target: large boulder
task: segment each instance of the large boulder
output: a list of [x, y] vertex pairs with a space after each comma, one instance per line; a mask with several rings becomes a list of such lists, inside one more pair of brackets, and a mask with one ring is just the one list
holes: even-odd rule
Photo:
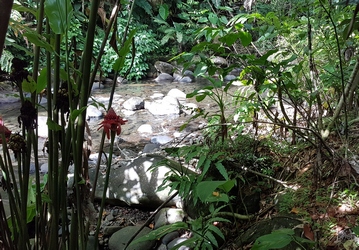
[[131, 97], [122, 104], [122, 105], [125, 109], [134, 111], [135, 110], [139, 110], [144, 108], [144, 102], [143, 98], [139, 97]]
[[154, 115], [179, 115], [180, 113], [180, 106], [177, 99], [173, 97], [167, 96], [161, 100], [156, 100], [152, 102], [145, 102], [145, 107], [148, 111]]
[[161, 73], [166, 73], [172, 75], [175, 69], [174, 66], [166, 62], [160, 61], [156, 61], [154, 67]]
[[173, 97], [177, 99], [180, 103], [182, 103], [186, 101], [186, 94], [182, 91], [176, 88], [172, 89], [167, 93], [167, 96]]
[[[112, 250], [125, 250], [123, 249], [132, 250], [148, 250], [153, 249], [154, 244], [155, 246], [155, 241], [145, 241], [137, 243], [126, 248], [125, 248], [128, 242], [137, 231], [139, 230], [141, 226], [130, 226], [123, 228], [112, 235], [109, 240], [109, 248]], [[134, 238], [136, 239], [146, 235], [150, 233], [151, 229], [146, 227], [141, 230], [141, 232]]]
[[[166, 173], [171, 169], [163, 165], [160, 165], [152, 170], [148, 170], [156, 164], [165, 159], [164, 157], [157, 155], [152, 156], [140, 156], [127, 165], [111, 169], [109, 184], [106, 194], [107, 202], [116, 205], [126, 205], [142, 207], [148, 209], [152, 209], [156, 208], [169, 198], [171, 194], [169, 194], [170, 188], [158, 192], [157, 189], [164, 181]], [[95, 196], [98, 199], [102, 199], [104, 188], [105, 175], [99, 175]], [[91, 182], [93, 183], [95, 174], [95, 169], [90, 169], [89, 173]], [[176, 204], [176, 201], [171, 201], [167, 204], [171, 206]]]
[[228, 66], [228, 62], [225, 58], [218, 56], [214, 56], [210, 59], [212, 62], [212, 63], [220, 67], [226, 67]]
[[174, 79], [175, 78], [171, 75], [167, 73], [161, 73], [158, 77], [153, 80], [159, 83], [168, 83], [173, 81]]

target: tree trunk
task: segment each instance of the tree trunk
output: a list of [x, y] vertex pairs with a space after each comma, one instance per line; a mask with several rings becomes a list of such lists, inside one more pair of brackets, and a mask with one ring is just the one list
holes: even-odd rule
[[0, 12], [0, 57], [1, 57], [4, 46], [6, 34], [11, 12], [12, 7], [13, 3], [13, 0], [0, 0], [0, 7], [1, 5]]

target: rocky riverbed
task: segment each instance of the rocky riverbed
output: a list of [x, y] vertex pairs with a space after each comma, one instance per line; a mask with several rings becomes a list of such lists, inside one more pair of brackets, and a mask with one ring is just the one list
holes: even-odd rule
[[[115, 157], [110, 182], [111, 191], [108, 197], [109, 204], [106, 208], [103, 218], [100, 243], [104, 249], [108, 248], [110, 236], [119, 229], [129, 226], [136, 227], [149, 217], [149, 213], [169, 197], [168, 190], [159, 195], [155, 190], [162, 182], [165, 174], [170, 169], [163, 168], [154, 175], [147, 172], [149, 166], [162, 159], [147, 155], [165, 147], [169, 143], [191, 143], [200, 136], [199, 128], [206, 124], [204, 120], [192, 121], [183, 132], [179, 128], [190, 118], [192, 110], [200, 108], [216, 110], [209, 100], [199, 103], [192, 99], [186, 99], [186, 94], [191, 92], [195, 89], [203, 87], [203, 83], [181, 83], [177, 82], [159, 83], [149, 82], [117, 84], [112, 108], [120, 115], [129, 121], [122, 128], [122, 133], [117, 139], [117, 147], [114, 153]], [[0, 92], [0, 114], [6, 126], [13, 132], [21, 132], [17, 119], [19, 115], [20, 103], [16, 91], [8, 87]], [[92, 154], [90, 158], [90, 174], [94, 172], [102, 133], [97, 130], [105, 112], [99, 105], [90, 105], [87, 111], [92, 143]], [[42, 150], [47, 135], [46, 118], [46, 110], [40, 107], [38, 124], [39, 128], [39, 153], [41, 164], [41, 174], [47, 173], [47, 157]], [[101, 103], [107, 107], [111, 86], [96, 83], [92, 91], [91, 104]], [[105, 164], [102, 163], [100, 179], [97, 189], [97, 197], [101, 197], [103, 192], [101, 180], [104, 176]], [[125, 182], [120, 177], [125, 178], [129, 186], [121, 189], [111, 187], [119, 187], [118, 182]], [[5, 204], [7, 205], [6, 192], [0, 190]], [[108, 154], [109, 141], [105, 141], [105, 150]], [[41, 102], [44, 108], [46, 105], [46, 96]], [[179, 199], [169, 203], [175, 207]], [[162, 216], [167, 217], [166, 213]]]

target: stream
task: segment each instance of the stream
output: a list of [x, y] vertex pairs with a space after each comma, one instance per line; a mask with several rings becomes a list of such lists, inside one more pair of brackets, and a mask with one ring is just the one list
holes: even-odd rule
[[[122, 84], [116, 86], [112, 107], [118, 114], [128, 120], [126, 124], [122, 126], [122, 132], [120, 136], [120, 147], [123, 149], [129, 149], [136, 154], [142, 151], [144, 146], [151, 142], [151, 137], [162, 135], [170, 137], [183, 137], [187, 134], [198, 129], [199, 126], [205, 122], [203, 119], [192, 121], [184, 131], [180, 132], [179, 129], [181, 125], [187, 122], [190, 117], [184, 113], [177, 115], [155, 116], [145, 109], [141, 109], [136, 111], [127, 111], [122, 108], [122, 103], [132, 97], [140, 97], [147, 101], [151, 101], [151, 96], [161, 94], [165, 95], [172, 89], [176, 88], [187, 94], [196, 89], [204, 87], [205, 83], [179, 83], [175, 82], [163, 84], [155, 83], [151, 81], [144, 81], [136, 83]], [[20, 113], [20, 101], [13, 101], [15, 92], [10, 92], [8, 97], [3, 90], [2, 93], [2, 100], [8, 100], [12, 103], [1, 103], [0, 97], [0, 114], [6, 127], [10, 129], [12, 133], [21, 132], [18, 121], [18, 117]], [[43, 151], [43, 146], [45, 142], [47, 130], [46, 123], [46, 117], [47, 113], [45, 109], [40, 107], [38, 112], [39, 120], [38, 124], [39, 128], [39, 134], [46, 134], [39, 136], [39, 149], [38, 153], [40, 160], [40, 165], [48, 160]], [[97, 153], [101, 138], [101, 131], [98, 131], [99, 124], [102, 120], [102, 118], [90, 118], [88, 122], [92, 139], [92, 153]], [[95, 82], [92, 94], [92, 99], [102, 103], [107, 107], [110, 93], [112, 87], [107, 85], [100, 85]], [[207, 98], [199, 103], [196, 102], [195, 98], [187, 99], [187, 103], [196, 103], [199, 108], [203, 108], [207, 111], [215, 112], [217, 108], [209, 98]], [[149, 124], [152, 128], [153, 133], [142, 134], [137, 131], [139, 127], [144, 124]], [[0, 188], [0, 193], [6, 208], [8, 202], [6, 192]], [[108, 151], [109, 142], [105, 139], [105, 151]], [[46, 98], [41, 104], [46, 108]], [[104, 113], [104, 109], [100, 108], [100, 111]], [[9, 214], [8, 207], [6, 213]]]

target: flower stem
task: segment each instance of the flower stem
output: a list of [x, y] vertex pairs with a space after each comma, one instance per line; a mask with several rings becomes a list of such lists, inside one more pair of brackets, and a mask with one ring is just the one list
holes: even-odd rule
[[116, 131], [111, 130], [111, 138], [109, 155], [107, 164], [106, 175], [105, 180], [103, 193], [102, 197], [98, 219], [95, 236], [95, 244], [93, 245], [97, 246], [98, 242], [98, 237], [102, 219], [102, 216], [104, 208], [107, 190], [109, 182], [109, 179], [112, 161], [112, 157], [114, 145], [114, 140], [116, 135]]

